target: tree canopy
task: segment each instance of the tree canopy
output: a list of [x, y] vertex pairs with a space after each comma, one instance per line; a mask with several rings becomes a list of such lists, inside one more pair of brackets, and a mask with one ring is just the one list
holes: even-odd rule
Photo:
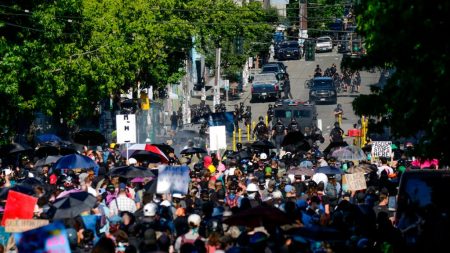
[[192, 47], [198, 47], [210, 63], [218, 42], [223, 49], [223, 66], [226, 71], [233, 72], [242, 67], [248, 57], [262, 50], [258, 43], [264, 44], [270, 42], [274, 14], [263, 10], [261, 4], [255, 3], [245, 4], [241, 7], [234, 4], [232, 0], [85, 0], [51, 1], [42, 0], [30, 1], [8, 1], [0, 6], [0, 97], [3, 101], [0, 105], [0, 127], [19, 130], [21, 126], [26, 128], [34, 118], [33, 113], [40, 112], [55, 118], [57, 122], [72, 125], [80, 118], [89, 117], [96, 113], [95, 108], [98, 102], [130, 88], [153, 86], [155, 88], [178, 82], [185, 73], [183, 67]]
[[449, 26], [449, 2], [436, 1], [428, 2], [421, 0], [408, 1], [366, 0], [356, 6], [356, 11], [358, 23], [358, 31], [365, 39], [365, 47], [368, 54], [358, 61], [349, 64], [352, 68], [379, 67], [386, 69], [395, 69], [394, 73], [389, 79], [386, 86], [380, 91], [371, 95], [358, 97], [353, 104], [356, 113], [363, 115], [382, 116], [384, 120], [391, 128], [394, 137], [418, 137], [418, 143], [417, 150], [420, 155], [442, 158], [449, 162], [450, 152], [449, 138], [450, 120], [450, 101], [447, 97], [450, 93], [449, 62], [450, 44], [440, 37]]

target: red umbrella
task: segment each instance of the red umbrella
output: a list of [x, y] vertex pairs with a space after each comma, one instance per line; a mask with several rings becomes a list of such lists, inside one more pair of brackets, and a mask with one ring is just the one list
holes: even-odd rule
[[[161, 162], [166, 163], [170, 160], [168, 158], [161, 149], [154, 145], [150, 144], [132, 144], [128, 149], [128, 157], [131, 157], [135, 152], [144, 150], [155, 154], [161, 158]], [[122, 153], [121, 153], [123, 157], [126, 157], [127, 155], [127, 150], [123, 150]]]

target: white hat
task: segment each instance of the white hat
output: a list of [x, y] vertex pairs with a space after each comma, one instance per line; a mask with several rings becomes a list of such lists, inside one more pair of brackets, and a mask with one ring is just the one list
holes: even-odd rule
[[175, 193], [171, 196], [174, 198], [179, 198], [180, 199], [185, 197], [185, 196], [179, 193]]
[[264, 160], [267, 159], [267, 154], [265, 153], [261, 153], [260, 155], [260, 159]]
[[191, 223], [196, 226], [199, 226], [201, 221], [201, 217], [197, 214], [191, 214], [188, 218], [188, 223], [191, 224]]
[[145, 205], [143, 209], [144, 216], [155, 216], [157, 211], [158, 206], [154, 203], [149, 203]]
[[5, 175], [10, 175], [12, 172], [12, 170], [8, 168], [9, 169], [4, 169], [3, 171]]
[[129, 158], [128, 161], [129, 165], [136, 164], [137, 162], [138, 161], [134, 158]]
[[255, 185], [257, 184], [251, 183], [247, 186], [247, 192], [256, 192], [258, 191], [258, 187]]
[[171, 202], [167, 200], [165, 200], [160, 203], [161, 206], [170, 207], [171, 206]]

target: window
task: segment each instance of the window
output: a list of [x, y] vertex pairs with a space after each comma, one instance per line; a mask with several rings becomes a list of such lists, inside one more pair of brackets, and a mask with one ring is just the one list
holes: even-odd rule
[[295, 110], [294, 113], [294, 117], [297, 118], [309, 118], [313, 115], [311, 115], [311, 111], [309, 110]]

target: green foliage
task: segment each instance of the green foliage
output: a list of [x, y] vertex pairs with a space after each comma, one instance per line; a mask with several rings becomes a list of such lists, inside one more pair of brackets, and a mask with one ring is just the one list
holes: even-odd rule
[[395, 67], [396, 71], [384, 89], [378, 94], [368, 97], [361, 97], [359, 102], [355, 104], [355, 109], [359, 114], [374, 115], [370, 107], [372, 98], [383, 102], [382, 107], [386, 108], [384, 116], [389, 119], [392, 132], [397, 136], [415, 136], [419, 133], [425, 134], [420, 139], [419, 151], [424, 155], [444, 158], [448, 163], [450, 155], [449, 135], [450, 123], [449, 115], [450, 105], [448, 94], [450, 94], [449, 75], [450, 64], [448, 60], [450, 48], [446, 42], [437, 37], [449, 27], [449, 2], [437, 2], [429, 3], [421, 0], [407, 1], [368, 0], [362, 2], [356, 9], [359, 31], [365, 39], [367, 55], [360, 67]]
[[307, 8], [308, 24], [308, 33], [309, 37], [316, 37], [329, 34], [328, 30], [329, 25], [335, 22], [335, 18], [342, 18], [344, 13], [344, 6], [349, 1], [345, 0], [309, 0]]
[[240, 69], [248, 57], [267, 49], [271, 36], [272, 23], [277, 22], [277, 15], [272, 11], [264, 11], [259, 3], [250, 3], [238, 8], [231, 0], [84, 0], [51, 1], [37, 0], [33, 1], [14, 1], [12, 5], [0, 5], [0, 100], [0, 128], [16, 128], [23, 125], [29, 125], [35, 112], [42, 112], [49, 116], [53, 116], [56, 122], [62, 121], [67, 125], [73, 125], [81, 118], [88, 118], [96, 115], [94, 109], [100, 100], [126, 90], [152, 86], [156, 89], [171, 83], [177, 83], [185, 73], [185, 62], [193, 46], [192, 37], [196, 37], [197, 45], [206, 56], [209, 63], [213, 62], [215, 48], [219, 43], [223, 50], [222, 60], [225, 73], [234, 73]]

